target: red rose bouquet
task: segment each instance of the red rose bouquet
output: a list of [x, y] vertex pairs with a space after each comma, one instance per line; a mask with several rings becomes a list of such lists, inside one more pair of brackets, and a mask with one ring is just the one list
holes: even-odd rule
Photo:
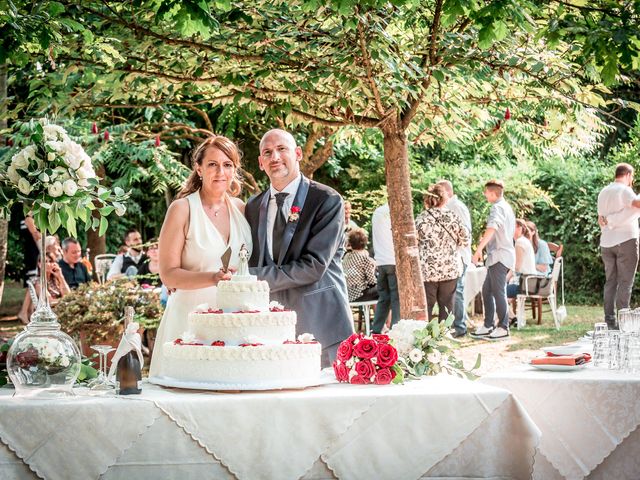
[[397, 363], [398, 353], [395, 347], [389, 343], [388, 335], [375, 334], [368, 336], [354, 333], [340, 344], [337, 353], [333, 366], [337, 381], [355, 384], [373, 384], [383, 385], [391, 383], [399, 383], [403, 381], [403, 372]]

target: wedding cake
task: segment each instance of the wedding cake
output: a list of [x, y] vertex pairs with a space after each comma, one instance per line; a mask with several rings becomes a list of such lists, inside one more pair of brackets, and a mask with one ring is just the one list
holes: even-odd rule
[[187, 330], [181, 337], [163, 345], [164, 355], [168, 360], [164, 376], [182, 381], [235, 387], [239, 389], [266, 386], [277, 388], [280, 384], [284, 387], [318, 377], [320, 370], [321, 345], [309, 334], [303, 334], [296, 338], [295, 329], [297, 317], [294, 311], [287, 310], [275, 302], [269, 303], [269, 285], [244, 272], [242, 266], [232, 280], [218, 282], [217, 306], [201, 305], [187, 317]]

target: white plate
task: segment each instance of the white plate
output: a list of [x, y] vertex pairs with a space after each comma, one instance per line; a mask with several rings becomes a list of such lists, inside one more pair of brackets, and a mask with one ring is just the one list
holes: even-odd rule
[[555, 365], [545, 364], [541, 365], [533, 364], [529, 363], [530, 366], [537, 369], [549, 371], [564, 371], [562, 372], [579, 370], [587, 366], [588, 362], [587, 363], [578, 365]]
[[232, 391], [258, 391], [288, 389], [301, 389], [313, 386], [323, 385], [333, 383], [337, 383], [333, 370], [325, 369], [319, 373], [317, 377], [301, 379], [282, 380], [262, 383], [246, 384], [239, 383], [237, 384], [209, 382], [211, 383], [186, 381], [168, 377], [149, 377], [148, 382], [167, 387], [172, 387], [201, 390]]
[[585, 347], [584, 345], [567, 345], [563, 346], [559, 346], [545, 347], [540, 349], [546, 353], [550, 353], [554, 355], [572, 355], [578, 353], [584, 353]]

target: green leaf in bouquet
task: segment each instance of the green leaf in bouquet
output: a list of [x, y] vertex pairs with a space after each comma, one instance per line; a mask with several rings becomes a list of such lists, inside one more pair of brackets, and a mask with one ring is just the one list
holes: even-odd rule
[[48, 218], [49, 224], [47, 228], [48, 232], [52, 234], [56, 232], [61, 225], [61, 219], [56, 207], [54, 205], [49, 211]]
[[106, 231], [108, 226], [108, 222], [106, 218], [105, 217], [101, 217], [99, 223], [99, 230], [98, 234], [99, 236], [103, 236], [104, 235]]
[[453, 315], [449, 315], [444, 321], [444, 327], [449, 328], [451, 327], [454, 321], [454, 317]]
[[69, 235], [75, 238], [77, 237], [76, 225], [76, 221], [73, 215], [68, 215], [65, 225]]
[[401, 367], [396, 363], [392, 368], [396, 375], [394, 379], [392, 381], [393, 384], [400, 384], [404, 382], [404, 373]]
[[79, 205], [77, 205], [76, 212], [78, 217], [82, 222], [86, 223], [87, 221], [87, 211], [83, 206]]
[[480, 368], [481, 364], [481, 356], [480, 352], [477, 356], [476, 362], [472, 368], [472, 370], [476, 370], [476, 369]]
[[105, 217], [111, 214], [115, 209], [115, 207], [111, 206], [105, 206], [101, 208], [100, 207], [99, 211], [102, 216]]
[[119, 197], [125, 195], [125, 191], [120, 187], [117, 187], [117, 185], [114, 189], [114, 194]]
[[80, 382], [92, 379], [98, 377], [98, 371], [94, 368], [86, 364], [82, 363], [80, 367], [80, 372], [77, 381]]

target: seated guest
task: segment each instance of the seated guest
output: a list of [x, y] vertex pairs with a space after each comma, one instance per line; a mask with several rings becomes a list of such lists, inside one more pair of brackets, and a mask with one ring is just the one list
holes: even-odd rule
[[451, 210], [444, 208], [449, 198], [442, 183], [430, 186], [424, 197], [424, 209], [416, 218], [416, 228], [418, 236], [418, 248], [426, 295], [428, 320], [432, 320], [434, 305], [438, 304], [438, 317], [440, 321], [444, 320], [453, 313], [454, 297], [458, 280], [463, 271], [463, 265], [459, 247], [467, 247], [470, 241], [469, 232], [458, 215]]
[[139, 232], [135, 229], [130, 229], [125, 235], [124, 242], [127, 247], [127, 252], [116, 256], [107, 275], [107, 280], [111, 280], [124, 277], [125, 275], [130, 277], [136, 275], [140, 267], [147, 257], [142, 250], [141, 246], [142, 242], [142, 238]]
[[527, 221], [527, 226], [530, 232], [530, 239], [534, 250], [536, 267], [537, 271], [546, 276], [550, 275], [554, 261], [547, 242], [539, 237], [539, 234], [535, 223], [531, 221]]
[[372, 300], [376, 300], [378, 296], [377, 292], [376, 265], [375, 261], [369, 256], [367, 249], [368, 236], [365, 230], [360, 228], [355, 228], [350, 231], [348, 235], [348, 242], [352, 248], [344, 256], [342, 262], [347, 285], [349, 302], [358, 302]]
[[[45, 272], [47, 279], [47, 292], [50, 306], [54, 307], [63, 296], [71, 291], [63, 275], [60, 267], [53, 253], [47, 253], [46, 256]], [[27, 305], [26, 307], [29, 318], [35, 309], [30, 295], [26, 299]], [[39, 271], [38, 275], [33, 282], [36, 295], [39, 299], [40, 293]], [[38, 262], [38, 270], [42, 268], [42, 263], [39, 257]], [[27, 324], [29, 320], [20, 318], [23, 323]]]
[[85, 265], [81, 262], [82, 250], [78, 241], [75, 238], [69, 237], [62, 241], [62, 258], [58, 262], [64, 277], [68, 285], [71, 289], [75, 289], [82, 283], [90, 282], [91, 278]]
[[507, 276], [508, 285], [507, 286], [507, 298], [515, 298], [519, 292], [519, 279], [522, 274], [530, 275], [534, 275], [538, 274], [535, 262], [535, 256], [532, 244], [529, 238], [529, 230], [525, 220], [521, 219], [516, 219], [516, 223], [514, 235], [515, 245], [515, 267], [514, 271], [510, 271]]
[[62, 257], [62, 249], [60, 245], [58, 237], [54, 235], [46, 236], [46, 250], [47, 254], [51, 253], [56, 259], [58, 262]]
[[147, 250], [147, 257], [138, 270], [137, 277], [138, 283], [142, 286], [146, 285], [156, 287], [161, 287], [162, 283], [159, 274], [158, 238], [154, 238], [149, 241], [150, 245]]

